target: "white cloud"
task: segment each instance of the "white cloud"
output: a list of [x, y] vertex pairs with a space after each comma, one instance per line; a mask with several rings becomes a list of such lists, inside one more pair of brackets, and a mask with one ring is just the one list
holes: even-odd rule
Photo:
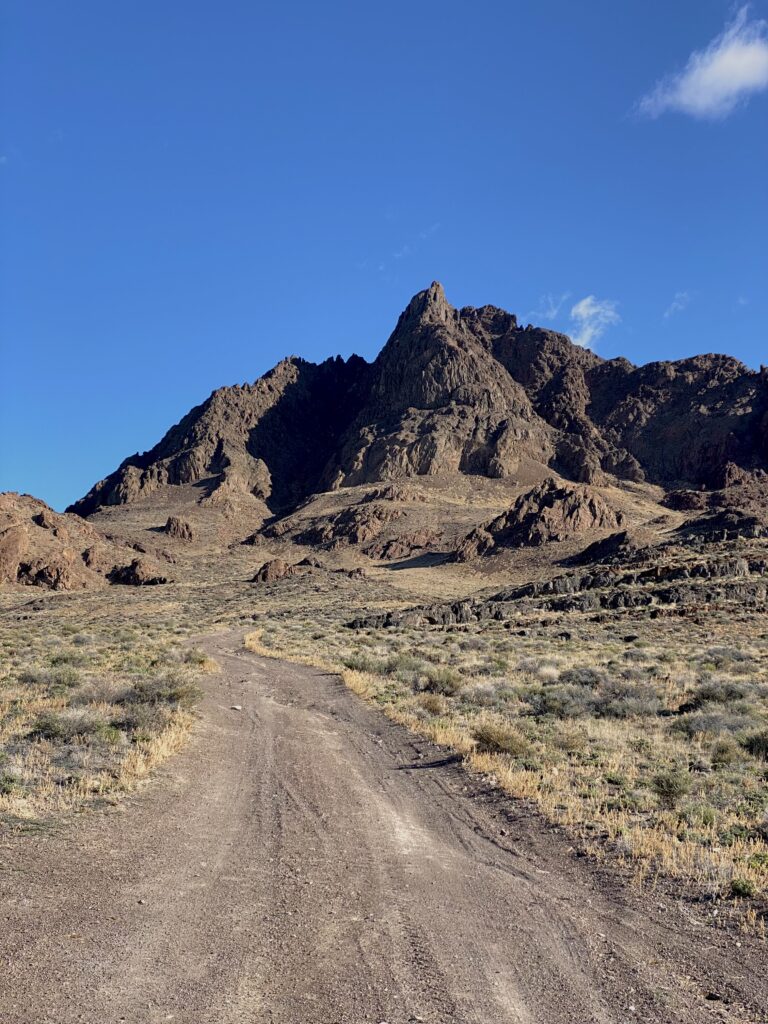
[[570, 296], [570, 292], [565, 292], [558, 296], [548, 293], [539, 297], [538, 303], [539, 309], [530, 311], [527, 315], [533, 317], [537, 320], [548, 321], [552, 321], [557, 318], [564, 303]]
[[592, 294], [578, 301], [572, 308], [569, 315], [576, 326], [576, 333], [572, 335], [572, 340], [581, 347], [591, 348], [596, 340], [603, 335], [607, 328], [620, 322], [621, 318], [617, 311], [617, 302], [610, 300], [599, 300]]
[[725, 117], [752, 94], [768, 88], [768, 22], [761, 19], [749, 20], [748, 6], [741, 7], [732, 22], [703, 50], [693, 52], [683, 70], [663, 78], [638, 104], [640, 112], [654, 118], [670, 110], [681, 112], [698, 118], [713, 119]]
[[677, 291], [672, 301], [663, 314], [664, 318], [667, 319], [676, 314], [681, 312], [686, 309], [690, 302], [691, 296], [687, 291]]

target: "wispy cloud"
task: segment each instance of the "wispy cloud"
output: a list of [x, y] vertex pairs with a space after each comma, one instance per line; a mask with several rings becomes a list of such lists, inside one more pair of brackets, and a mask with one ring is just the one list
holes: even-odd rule
[[684, 69], [660, 80], [651, 92], [640, 100], [638, 108], [642, 114], [655, 118], [668, 111], [678, 111], [698, 118], [717, 119], [725, 117], [752, 94], [768, 89], [768, 22], [761, 19], [750, 19], [748, 7], [742, 6], [731, 23], [704, 49], [692, 52]]
[[571, 319], [575, 325], [575, 332], [572, 336], [572, 340], [581, 347], [591, 348], [609, 327], [619, 323], [621, 318], [617, 311], [617, 302], [613, 300], [599, 300], [593, 295], [589, 295], [578, 301], [571, 309], [570, 313]]
[[436, 222], [418, 231], [416, 235], [407, 240], [396, 250], [392, 252], [389, 259], [381, 260], [378, 265], [379, 272], [385, 272], [388, 268], [389, 260], [400, 261], [413, 255], [420, 247], [425, 242], [441, 228], [441, 222]]
[[554, 321], [558, 316], [562, 307], [570, 296], [570, 292], [565, 292], [560, 295], [556, 295], [548, 293], [539, 297], [538, 304], [538, 309], [530, 311], [527, 315], [541, 321]]
[[689, 304], [691, 299], [690, 293], [686, 291], [677, 291], [672, 301], [663, 314], [664, 318], [667, 319], [685, 310]]

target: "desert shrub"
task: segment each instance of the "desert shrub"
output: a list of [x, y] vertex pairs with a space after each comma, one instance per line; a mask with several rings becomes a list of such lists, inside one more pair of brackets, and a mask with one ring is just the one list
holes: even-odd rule
[[103, 703], [121, 703], [127, 699], [129, 689], [124, 682], [108, 678], [100, 679], [87, 679], [71, 696], [69, 702], [73, 706]]
[[531, 745], [529, 740], [513, 725], [492, 720], [478, 723], [473, 727], [473, 736], [476, 742], [478, 751], [489, 753], [503, 753], [515, 757], [525, 757], [531, 753]]
[[425, 692], [420, 694], [418, 699], [420, 706], [433, 715], [441, 715], [445, 710], [445, 702], [442, 696], [436, 693]]
[[195, 648], [185, 651], [182, 657], [182, 662], [199, 667], [205, 666], [209, 659], [205, 652]]
[[80, 675], [75, 667], [68, 665], [63, 665], [52, 668], [27, 668], [20, 673], [19, 680], [22, 684], [29, 685], [44, 686], [53, 690], [57, 689], [62, 690], [76, 687], [80, 681]]
[[743, 744], [745, 750], [751, 755], [759, 759], [768, 761], [768, 728], [760, 731], [753, 733], [744, 739]]
[[162, 675], [136, 680], [124, 698], [128, 702], [155, 704], [167, 704], [188, 707], [197, 702], [202, 694], [199, 688], [192, 680], [177, 672], [168, 672]]
[[418, 672], [423, 669], [424, 663], [421, 659], [406, 652], [400, 652], [387, 659], [383, 666], [383, 671], [388, 675], [398, 675], [401, 673], [413, 673]]
[[487, 649], [488, 645], [487, 641], [479, 637], [469, 637], [466, 639], [462, 639], [459, 643], [459, 648], [463, 651], [481, 651]]
[[716, 769], [730, 766], [739, 762], [742, 757], [742, 749], [730, 736], [714, 743], [711, 749], [711, 759], [713, 767]]
[[754, 725], [754, 719], [744, 713], [713, 709], [709, 711], [702, 711], [686, 714], [674, 722], [672, 728], [691, 738], [702, 735], [710, 735], [735, 734], [745, 731]]
[[594, 710], [597, 717], [623, 719], [656, 715], [660, 709], [660, 701], [654, 689], [648, 685], [626, 683], [622, 681], [612, 682], [602, 690], [595, 701]]
[[689, 775], [681, 770], [669, 769], [657, 773], [651, 778], [650, 787], [658, 798], [661, 805], [668, 809], [673, 809], [690, 790], [691, 782]]
[[713, 679], [699, 686], [688, 702], [688, 706], [693, 710], [701, 708], [704, 704], [726, 704], [738, 700], [744, 696], [744, 687], [731, 680], [725, 679]]
[[722, 646], [711, 648], [703, 652], [697, 660], [703, 670], [716, 671], [728, 671], [732, 673], [743, 675], [749, 672], [754, 659], [753, 654], [729, 647]]
[[757, 889], [754, 882], [746, 878], [735, 876], [731, 881], [731, 895], [737, 898], [754, 898], [757, 894]]
[[354, 671], [366, 672], [370, 674], [380, 674], [382, 670], [382, 663], [363, 652], [356, 651], [342, 658], [342, 664], [346, 667]]
[[73, 666], [82, 666], [88, 663], [90, 659], [85, 652], [65, 649], [58, 652], [51, 657], [50, 660], [52, 666], [70, 665]]
[[133, 739], [147, 738], [163, 729], [168, 722], [172, 712], [171, 708], [168, 704], [148, 703], [126, 704], [112, 723], [119, 729], [131, 734]]
[[584, 732], [572, 728], [562, 732], [557, 732], [553, 735], [552, 740], [553, 746], [567, 754], [575, 754], [583, 752], [588, 745], [588, 738]]
[[45, 710], [38, 715], [31, 731], [31, 736], [57, 742], [71, 742], [77, 737], [93, 736], [107, 729], [109, 725], [103, 716], [88, 708], [64, 708], [60, 710]]
[[6, 771], [0, 771], [0, 796], [8, 796], [14, 793], [20, 785], [17, 777], [10, 772]]
[[554, 685], [530, 692], [526, 695], [526, 700], [536, 717], [551, 715], [560, 719], [576, 718], [592, 712], [594, 704], [592, 694], [582, 687], [574, 685]]
[[451, 696], [455, 695], [462, 687], [462, 677], [456, 670], [448, 667], [431, 667], [425, 674], [424, 689], [430, 692]]
[[595, 688], [607, 684], [609, 681], [607, 674], [603, 671], [590, 667], [578, 667], [565, 670], [559, 674], [559, 682], [565, 685], [574, 685]]

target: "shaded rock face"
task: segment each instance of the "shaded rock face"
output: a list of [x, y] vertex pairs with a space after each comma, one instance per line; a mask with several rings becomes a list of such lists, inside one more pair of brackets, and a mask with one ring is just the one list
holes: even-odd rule
[[176, 516], [169, 516], [167, 522], [163, 528], [163, 532], [176, 539], [184, 541], [192, 541], [194, 536], [191, 524], [184, 520]]
[[109, 581], [114, 584], [136, 586], [149, 586], [166, 584], [169, 580], [149, 561], [142, 558], [136, 558], [128, 566], [116, 566], [108, 575]]
[[[367, 543], [379, 535], [386, 525], [402, 516], [404, 512], [380, 504], [366, 503], [347, 507], [329, 518], [320, 520], [294, 534], [293, 539], [296, 543], [333, 549], [345, 546], [359, 546]], [[284, 520], [264, 530], [263, 536], [278, 538], [284, 536], [294, 527], [290, 520]]]
[[624, 359], [603, 360], [557, 333], [519, 324], [515, 316], [493, 306], [453, 308], [436, 282], [412, 299], [376, 360], [371, 365], [356, 356], [315, 364], [290, 357], [253, 384], [220, 389], [190, 413], [149, 452], [133, 455], [71, 508], [84, 516], [102, 506], [134, 501], [172, 484], [197, 484], [207, 502], [259, 499], [283, 515], [314, 491], [419, 475], [458, 474], [514, 478], [524, 460], [548, 466], [574, 482], [601, 485], [608, 474], [627, 480], [647, 480], [672, 488], [731, 487], [726, 469], [731, 464], [738, 473], [754, 473], [768, 463], [768, 378], [727, 356], [713, 355], [636, 367]]
[[477, 556], [493, 554], [505, 548], [533, 547], [552, 542], [562, 541], [581, 534], [599, 530], [615, 529], [622, 524], [623, 516], [609, 505], [597, 492], [586, 486], [560, 485], [551, 479], [521, 495], [509, 511], [471, 532], [457, 548], [455, 555], [456, 561], [466, 561]]
[[440, 544], [444, 539], [439, 532], [427, 528], [401, 534], [387, 540], [377, 541], [367, 546], [363, 551], [367, 556], [379, 560], [396, 560], [406, 558], [414, 554], [428, 550]]
[[265, 500], [275, 509], [290, 508], [317, 487], [327, 459], [347, 424], [354, 418], [361, 401], [361, 386], [369, 369], [364, 360], [354, 356], [346, 361], [338, 358], [316, 365], [297, 358], [288, 358], [252, 385], [228, 387], [215, 391], [205, 403], [195, 408], [150, 451], [127, 458], [120, 467], [69, 509], [85, 517], [101, 506], [122, 504], [141, 499], [170, 484], [200, 484], [201, 498], [211, 504], [239, 497]]

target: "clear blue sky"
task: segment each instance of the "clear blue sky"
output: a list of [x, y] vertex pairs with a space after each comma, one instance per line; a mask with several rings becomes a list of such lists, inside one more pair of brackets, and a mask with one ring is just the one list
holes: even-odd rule
[[216, 386], [253, 380], [285, 355], [376, 354], [410, 296], [437, 277], [455, 305], [495, 303], [529, 320], [577, 335], [605, 357], [623, 353], [636, 362], [727, 350], [753, 366], [768, 361], [768, 256], [768, 0], [741, 9], [721, 0], [543, 0], [278, 3], [197, 0], [2, 0], [2, 116], [0, 124], [1, 254], [0, 488], [29, 491], [62, 508], [135, 450], [144, 450]]

